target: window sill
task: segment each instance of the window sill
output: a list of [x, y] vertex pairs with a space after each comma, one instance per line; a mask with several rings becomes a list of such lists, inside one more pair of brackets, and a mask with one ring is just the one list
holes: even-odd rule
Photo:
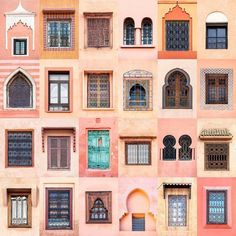
[[81, 110], [88, 111], [113, 111], [116, 109], [114, 108], [84, 108]]
[[109, 169], [91, 169], [87, 168], [87, 171], [92, 172], [99, 172], [97, 171], [102, 172], [106, 172], [111, 171], [110, 167]]
[[207, 224], [203, 227], [206, 229], [231, 229], [232, 227], [230, 225], [226, 224]]
[[122, 45], [119, 47], [124, 48], [155, 48], [155, 46], [153, 45]]
[[44, 112], [49, 113], [72, 113], [72, 110], [66, 111], [49, 111], [47, 110]]
[[34, 111], [37, 109], [32, 107], [30, 108], [4, 108], [4, 111]]

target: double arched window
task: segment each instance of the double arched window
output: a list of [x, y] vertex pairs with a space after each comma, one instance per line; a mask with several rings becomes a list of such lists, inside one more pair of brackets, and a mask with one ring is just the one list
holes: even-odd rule
[[141, 41], [142, 45], [151, 45], [152, 43], [153, 30], [152, 29], [152, 20], [149, 18], [145, 18], [142, 20], [142, 24], [141, 28], [142, 32], [141, 33], [141, 38], [142, 36]]
[[192, 87], [190, 84], [190, 80], [188, 75], [185, 71], [178, 69], [177, 69], [170, 71], [167, 75], [165, 80], [165, 84], [163, 88], [163, 93], [164, 97], [163, 102], [163, 108], [170, 109], [191, 109], [192, 107]]
[[135, 24], [133, 19], [131, 18], [126, 18], [124, 22], [124, 45], [134, 45], [135, 43]]

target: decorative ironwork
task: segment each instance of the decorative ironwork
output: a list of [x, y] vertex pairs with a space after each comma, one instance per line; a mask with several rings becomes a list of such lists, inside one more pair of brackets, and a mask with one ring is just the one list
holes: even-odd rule
[[187, 225], [187, 196], [185, 195], [168, 195], [168, 226], [174, 226], [174, 227], [178, 226], [183, 227]]
[[101, 221], [102, 220], [107, 220], [108, 218], [108, 211], [105, 207], [103, 201], [99, 198], [97, 199], [96, 199], [93, 206], [90, 210], [90, 220], [96, 221], [97, 220]]
[[8, 107], [13, 108], [29, 108], [33, 106], [33, 98], [32, 85], [28, 79], [21, 73], [19, 72], [13, 77], [7, 85], [8, 101]]
[[71, 194], [70, 190], [48, 190], [48, 220], [47, 224], [48, 228], [53, 229], [66, 229], [71, 228]]
[[227, 24], [223, 25], [207, 24], [206, 29], [207, 29], [206, 42], [206, 48], [209, 49], [227, 49], [228, 44], [227, 31]]
[[174, 71], [168, 76], [167, 80], [167, 84], [164, 88], [165, 98], [164, 104], [164, 108], [172, 108], [183, 109], [187, 109], [191, 108], [191, 87], [189, 84], [188, 79], [185, 75], [185, 74], [180, 71]]
[[110, 106], [110, 83], [109, 74], [107, 73], [105, 74], [88, 74], [87, 91], [87, 107], [90, 108], [109, 108]]
[[164, 137], [163, 142], [164, 146], [165, 146], [163, 150], [163, 160], [176, 160], [176, 148], [174, 147], [176, 143], [176, 141], [175, 137], [171, 135], [168, 135]]
[[132, 231], [145, 231], [145, 215], [143, 214], [132, 214]]
[[110, 19], [108, 18], [99, 17], [95, 18], [87, 18], [87, 38], [88, 36], [87, 43], [88, 47], [109, 47], [110, 45]]
[[124, 45], [134, 45], [135, 43], [135, 24], [133, 19], [131, 18], [126, 18], [124, 22]]
[[228, 170], [229, 166], [229, 144], [227, 143], [205, 143], [205, 169], [208, 170]]
[[227, 191], [225, 190], [217, 190], [219, 191], [208, 190], [207, 193], [207, 223], [210, 224], [226, 224], [227, 222]]
[[11, 201], [11, 225], [20, 226], [28, 225], [28, 195], [22, 196], [24, 195], [20, 196], [13, 195], [10, 197]]
[[179, 160], [192, 160], [192, 148], [190, 148], [191, 144], [192, 144], [192, 140], [190, 136], [186, 135], [182, 135], [179, 139], [179, 144], [181, 147], [179, 150]]
[[189, 50], [189, 21], [166, 21], [166, 50], [173, 51], [185, 51]]
[[228, 102], [228, 74], [206, 74], [206, 104], [227, 104]]
[[12, 131], [8, 131], [8, 166], [32, 166], [32, 132]]
[[152, 20], [149, 18], [144, 18], [142, 22], [142, 29], [141, 27], [142, 35], [142, 45], [151, 45], [152, 43], [153, 32], [152, 31]]

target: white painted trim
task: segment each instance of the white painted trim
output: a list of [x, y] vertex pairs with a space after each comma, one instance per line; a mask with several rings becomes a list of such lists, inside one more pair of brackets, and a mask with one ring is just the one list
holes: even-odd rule
[[227, 17], [224, 13], [216, 11], [217, 12], [213, 12], [208, 15], [206, 19], [206, 23], [227, 23], [228, 21]]
[[[12, 51], [11, 55], [16, 57], [20, 56], [18, 57], [24, 57], [29, 56], [29, 37], [12, 37]], [[27, 47], [27, 51], [26, 55], [15, 55], [14, 52], [14, 39], [26, 39]]]
[[[29, 110], [36, 109], [36, 85], [34, 80], [31, 76], [30, 74], [20, 67], [19, 67], [6, 78], [3, 85], [3, 98], [4, 104], [3, 102], [4, 109], [13, 110]], [[31, 82], [32, 86], [32, 107], [28, 108], [11, 108], [7, 107], [7, 85], [9, 82], [18, 72], [20, 72], [25, 75], [30, 82]]]

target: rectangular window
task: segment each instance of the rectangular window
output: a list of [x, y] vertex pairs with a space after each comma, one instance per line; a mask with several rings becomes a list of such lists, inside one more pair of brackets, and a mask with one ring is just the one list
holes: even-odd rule
[[31, 194], [30, 190], [28, 191], [15, 190], [12, 190], [8, 191], [8, 226], [14, 228], [18, 228], [31, 227]]
[[109, 73], [105, 73], [103, 74], [88, 74], [87, 81], [87, 107], [90, 108], [109, 108], [110, 106], [110, 75]]
[[109, 131], [107, 130], [91, 130], [89, 131], [88, 132], [88, 168], [91, 169], [108, 169], [110, 166], [110, 140]]
[[143, 214], [132, 214], [132, 231], [145, 231], [145, 215]]
[[189, 21], [166, 21], [166, 50], [171, 51], [188, 51], [189, 49]]
[[67, 47], [71, 47], [71, 21], [65, 20], [51, 20], [47, 22], [47, 47], [53, 47], [60, 48]]
[[168, 226], [170, 226], [174, 227], [178, 226], [182, 227], [187, 225], [187, 196], [185, 195], [168, 195]]
[[125, 145], [126, 164], [129, 165], [133, 165], [131, 164], [138, 165], [150, 165], [151, 163], [151, 143], [149, 142], [126, 142]]
[[46, 208], [47, 216], [47, 229], [72, 229], [72, 224], [71, 220], [72, 216], [72, 202], [71, 189], [47, 189], [47, 210]]
[[219, 190], [215, 191], [211, 190], [208, 190], [207, 193], [207, 224], [226, 224], [227, 222], [227, 191], [225, 190]]
[[206, 104], [228, 104], [228, 74], [206, 74]]
[[227, 49], [227, 24], [213, 25], [215, 24], [207, 24], [206, 29], [206, 48], [209, 49]]
[[49, 111], [68, 111], [69, 109], [69, 73], [67, 72], [60, 72], [62, 73], [56, 72], [50, 72], [49, 75]]
[[48, 136], [48, 168], [51, 169], [66, 169], [70, 168], [70, 137], [54, 137], [50, 136], [49, 138]]
[[13, 40], [14, 48], [14, 55], [27, 55], [27, 39], [15, 39]]
[[208, 170], [228, 170], [229, 168], [229, 144], [227, 143], [205, 143], [205, 169]]
[[32, 148], [32, 140], [33, 138], [32, 131], [8, 131], [7, 134], [7, 144], [8, 162], [8, 166], [11, 167], [19, 166], [22, 167], [27, 166], [31, 166], [33, 165], [32, 160], [33, 149]]
[[111, 14], [109, 13], [103, 13], [105, 14], [98, 13], [94, 13], [88, 14], [90, 13], [85, 14], [87, 26], [87, 47], [96, 47], [94, 48], [103, 47], [110, 47], [111, 45]]

